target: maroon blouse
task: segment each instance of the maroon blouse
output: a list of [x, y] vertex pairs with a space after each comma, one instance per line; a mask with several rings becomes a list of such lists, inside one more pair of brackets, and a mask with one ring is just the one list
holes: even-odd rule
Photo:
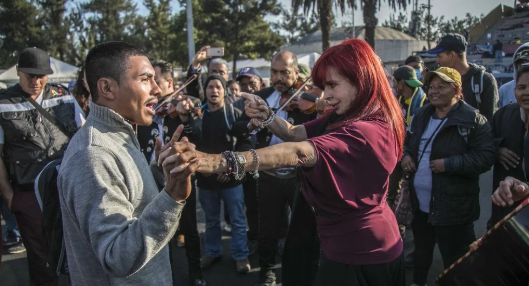
[[321, 239], [321, 248], [326, 257], [335, 262], [356, 265], [363, 265], [387, 263], [397, 259], [403, 251], [403, 245], [396, 219], [386, 200], [389, 178], [397, 163], [397, 148], [396, 137], [388, 124], [381, 119], [352, 122], [346, 126], [334, 129], [323, 135], [317, 133], [324, 129], [325, 117], [304, 124], [310, 142], [314, 145], [317, 155], [317, 163], [313, 168], [305, 169], [302, 184], [302, 191], [307, 201], [315, 210], [318, 229]]

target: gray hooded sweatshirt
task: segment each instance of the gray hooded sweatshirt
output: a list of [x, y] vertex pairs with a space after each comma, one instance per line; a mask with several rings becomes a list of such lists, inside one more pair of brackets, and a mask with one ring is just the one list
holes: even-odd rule
[[[499, 108], [501, 108], [511, 103], [515, 103], [516, 102], [515, 95], [515, 82], [517, 70], [516, 63], [514, 62], [515, 56], [513, 56], [513, 61], [514, 69], [513, 78], [515, 79], [501, 86], [499, 90]], [[525, 49], [529, 49], [529, 42], [520, 46], [516, 51], [514, 55], [515, 55], [519, 52]]]

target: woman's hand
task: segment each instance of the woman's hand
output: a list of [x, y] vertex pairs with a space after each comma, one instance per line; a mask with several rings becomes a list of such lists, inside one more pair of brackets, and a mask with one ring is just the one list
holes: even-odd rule
[[517, 154], [510, 150], [506, 148], [503, 147], [499, 149], [499, 158], [498, 160], [503, 167], [507, 170], [509, 170], [509, 166], [513, 168], [516, 168], [520, 161], [520, 159]]
[[431, 161], [430, 165], [430, 169], [435, 173], [441, 173], [445, 172], [445, 163], [444, 159], [437, 159], [432, 161]]
[[265, 120], [268, 119], [272, 112], [265, 101], [260, 97], [256, 95], [242, 92], [244, 93], [240, 93], [241, 97], [245, 98], [245, 112], [247, 116], [253, 119]]
[[194, 105], [192, 101], [188, 98], [186, 98], [178, 103], [176, 110], [182, 122], [185, 123], [189, 121], [189, 117], [192, 110], [194, 110]]
[[401, 166], [405, 173], [410, 174], [416, 172], [416, 166], [414, 161], [412, 157], [408, 155], [404, 157], [401, 162]]
[[499, 186], [497, 190], [493, 193], [492, 198], [493, 203], [499, 206], [504, 207], [508, 205], [513, 205], [514, 202], [521, 200], [525, 198], [529, 195], [529, 186], [526, 184], [512, 177], [507, 177], [505, 180], [501, 181]]

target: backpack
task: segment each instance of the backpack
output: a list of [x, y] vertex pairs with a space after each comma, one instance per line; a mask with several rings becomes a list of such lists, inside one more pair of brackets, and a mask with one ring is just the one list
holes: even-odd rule
[[477, 108], [479, 109], [482, 101], [481, 98], [481, 94], [483, 91], [483, 79], [484, 73], [481, 69], [479, 73], [474, 74], [471, 80], [471, 86], [476, 99], [477, 104]]
[[68, 274], [68, 269], [66, 259], [66, 252], [63, 235], [62, 215], [61, 210], [57, 182], [60, 164], [63, 159], [56, 159], [47, 164], [42, 170], [37, 177], [34, 184], [35, 188], [35, 193], [42, 212], [42, 228], [44, 244], [46, 251], [46, 256], [49, 268], [55, 269], [56, 274]]

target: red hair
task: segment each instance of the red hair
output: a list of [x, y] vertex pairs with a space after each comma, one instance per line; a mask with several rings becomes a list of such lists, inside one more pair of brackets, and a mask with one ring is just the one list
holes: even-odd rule
[[331, 125], [329, 128], [335, 128], [344, 126], [354, 121], [361, 120], [368, 120], [376, 116], [382, 116], [394, 131], [397, 140], [398, 154], [399, 159], [402, 155], [405, 133], [403, 114], [399, 103], [392, 91], [382, 64], [380, 60], [371, 47], [365, 41], [356, 39], [347, 40], [336, 46], [328, 48], [320, 57], [313, 68], [312, 77], [314, 84], [320, 88], [324, 89], [327, 71], [332, 68], [342, 76], [348, 79], [351, 84], [355, 85], [358, 89], [358, 95], [352, 103], [350, 108], [345, 114], [345, 119]]

